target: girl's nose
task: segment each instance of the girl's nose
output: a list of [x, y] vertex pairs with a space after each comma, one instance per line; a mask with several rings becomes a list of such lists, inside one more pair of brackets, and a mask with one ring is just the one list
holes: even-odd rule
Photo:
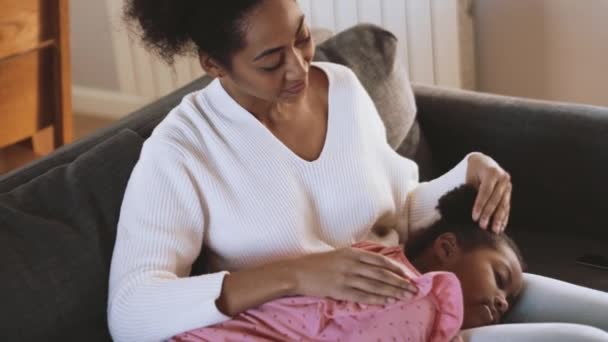
[[497, 310], [502, 314], [506, 313], [508, 311], [509, 307], [508, 301], [506, 300], [504, 296], [500, 295], [497, 295], [495, 299], [495, 305]]

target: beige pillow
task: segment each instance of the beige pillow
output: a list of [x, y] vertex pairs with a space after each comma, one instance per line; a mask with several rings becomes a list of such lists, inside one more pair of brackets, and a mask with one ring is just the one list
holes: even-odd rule
[[328, 39], [332, 37], [334, 35], [334, 31], [325, 28], [321, 28], [320, 27], [316, 28], [312, 28], [311, 30], [311, 34], [315, 43], [316, 44], [320, 44], [324, 42]]

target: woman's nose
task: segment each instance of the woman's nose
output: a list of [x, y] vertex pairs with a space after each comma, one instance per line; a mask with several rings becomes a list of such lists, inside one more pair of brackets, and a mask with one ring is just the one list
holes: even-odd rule
[[509, 308], [509, 304], [505, 297], [501, 295], [497, 295], [495, 298], [495, 306], [498, 311], [502, 314], [506, 313], [507, 312]]
[[287, 62], [288, 67], [287, 78], [289, 80], [301, 80], [305, 76], [308, 71], [308, 64], [303, 53], [297, 49], [293, 49], [288, 55]]

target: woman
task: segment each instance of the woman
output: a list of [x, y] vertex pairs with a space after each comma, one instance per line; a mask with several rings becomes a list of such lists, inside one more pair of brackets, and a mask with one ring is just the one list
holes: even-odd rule
[[[509, 175], [488, 156], [472, 152], [451, 171], [434, 181], [418, 185], [417, 165], [397, 155], [386, 143], [384, 128], [368, 95], [350, 69], [329, 63], [311, 63], [315, 46], [296, 0], [239, 0], [208, 3], [196, 0], [128, 0], [126, 14], [141, 26], [145, 43], [170, 62], [176, 54], [197, 51], [204, 71], [216, 78], [206, 89], [187, 95], [157, 128], [146, 142], [128, 184], [121, 211], [111, 269], [108, 314], [110, 330], [116, 341], [161, 340], [191, 329], [221, 322], [247, 309], [287, 295], [326, 297], [368, 304], [386, 303], [390, 298], [406, 296], [413, 289], [397, 266], [386, 257], [348, 247], [365, 236], [378, 220], [397, 228], [402, 242], [435, 219], [438, 197], [465, 182], [480, 189], [472, 215], [482, 228], [501, 232], [508, 222], [511, 188]], [[188, 276], [203, 247], [208, 253], [209, 275]]]

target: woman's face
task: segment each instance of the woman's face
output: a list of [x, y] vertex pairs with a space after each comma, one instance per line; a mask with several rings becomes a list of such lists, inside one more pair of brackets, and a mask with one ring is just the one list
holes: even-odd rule
[[244, 37], [245, 47], [234, 55], [232, 61], [232, 68], [222, 79], [222, 83], [233, 96], [241, 97], [244, 102], [248, 101], [247, 97], [270, 102], [285, 101], [292, 101], [302, 96], [308, 87], [308, 74], [315, 48], [310, 31], [304, 20], [304, 16], [296, 0], [266, 0], [253, 10], [246, 20], [247, 26]]
[[521, 291], [523, 282], [521, 265], [514, 251], [503, 243], [499, 243], [498, 248], [481, 247], [465, 252], [460, 251], [452, 258], [451, 262], [444, 266], [445, 270], [455, 273], [461, 283], [464, 300], [464, 316], [463, 329], [499, 323]]

